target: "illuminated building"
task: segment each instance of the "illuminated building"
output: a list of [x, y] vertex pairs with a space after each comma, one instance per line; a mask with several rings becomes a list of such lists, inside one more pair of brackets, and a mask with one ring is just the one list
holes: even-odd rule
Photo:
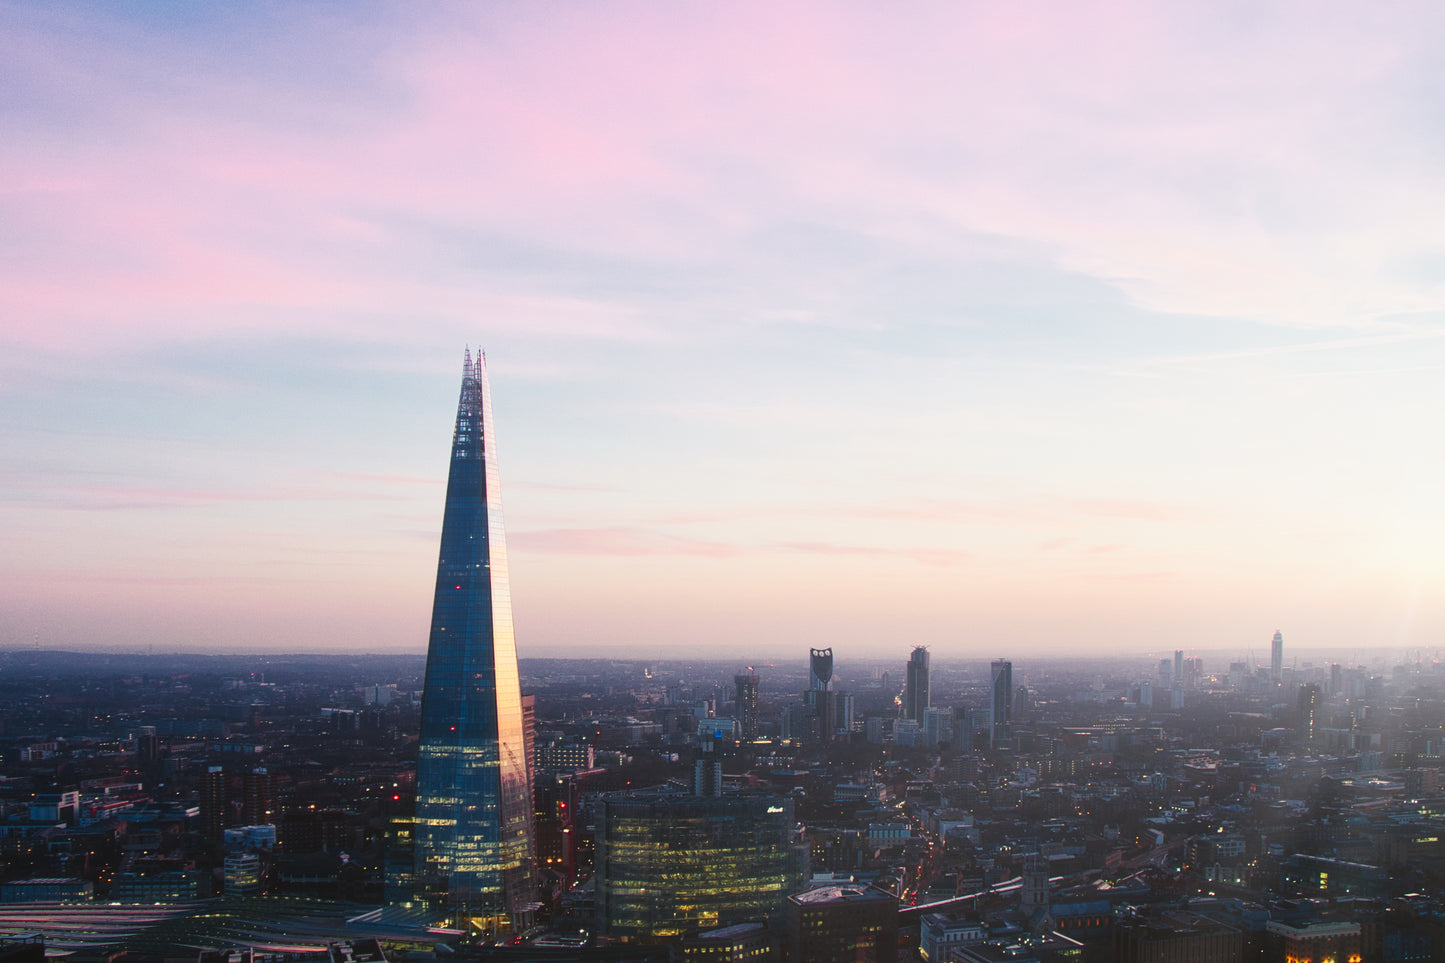
[[1003, 746], [1009, 737], [1009, 729], [1013, 691], [1011, 662], [1006, 660], [995, 660], [991, 663], [990, 712], [990, 747], [997, 748]]
[[903, 696], [902, 718], [922, 721], [923, 711], [931, 705], [929, 670], [929, 652], [925, 646], [919, 645], [913, 649], [906, 667], [905, 686]]
[[253, 853], [238, 853], [225, 856], [223, 867], [225, 892], [229, 894], [257, 892], [260, 888], [262, 880], [262, 870], [260, 857]]
[[787, 959], [792, 963], [833, 963], [841, 960], [877, 963], [895, 963], [898, 949], [898, 900], [885, 893], [855, 885], [818, 887], [788, 898], [786, 923]]
[[522, 698], [519, 686], [491, 404], [484, 359], [467, 353], [451, 453], [422, 705], [413, 833], [415, 893], [426, 902], [463, 907], [483, 931], [506, 927], [509, 916], [532, 898], [533, 852], [531, 830], [532, 805]]
[[807, 855], [795, 835], [792, 799], [769, 796], [694, 796], [651, 792], [602, 795], [597, 814], [595, 873], [598, 914], [609, 936], [629, 941], [652, 942], [681, 936], [688, 932], [763, 918], [780, 918], [786, 898], [802, 886]]

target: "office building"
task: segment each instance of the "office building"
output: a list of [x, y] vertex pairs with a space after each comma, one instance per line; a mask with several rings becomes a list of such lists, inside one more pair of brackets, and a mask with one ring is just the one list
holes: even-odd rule
[[490, 394], [484, 358], [466, 354], [451, 455], [422, 704], [413, 834], [415, 895], [434, 905], [465, 906], [476, 928], [486, 933], [506, 928], [511, 915], [532, 899], [533, 848], [530, 829], [532, 806], [522, 699], [519, 686]]
[[902, 718], [922, 721], [923, 711], [931, 705], [929, 670], [929, 652], [926, 646], [918, 645], [913, 649], [906, 667], [905, 684], [903, 697]]
[[1004, 746], [1009, 738], [1011, 717], [1011, 706], [1013, 690], [1011, 662], [1006, 660], [994, 660], [991, 664], [990, 709], [990, 747], [997, 748]]
[[1283, 658], [1283, 643], [1282, 632], [1277, 630], [1273, 637], [1271, 645], [1271, 660], [1270, 681], [1275, 684], [1279, 684], [1282, 680]]
[[599, 800], [596, 825], [595, 872], [598, 915], [610, 937], [633, 942], [652, 942], [681, 936], [691, 931], [768, 918], [780, 920], [786, 898], [801, 888], [806, 870], [806, 849], [794, 836], [793, 802], [787, 797], [742, 795], [704, 796], [643, 792], [605, 794]]

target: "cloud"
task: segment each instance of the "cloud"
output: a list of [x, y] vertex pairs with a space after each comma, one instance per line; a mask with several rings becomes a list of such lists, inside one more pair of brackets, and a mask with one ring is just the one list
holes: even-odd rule
[[806, 554], [882, 559], [901, 558], [932, 565], [948, 566], [970, 559], [969, 553], [957, 550], [923, 547], [865, 546], [818, 542], [780, 542], [776, 547], [785, 551]]
[[604, 529], [561, 529], [509, 532], [508, 540], [513, 551], [522, 553], [543, 554], [617, 556], [681, 555], [726, 558], [740, 554], [737, 547], [718, 542], [661, 535], [631, 529], [608, 528]]

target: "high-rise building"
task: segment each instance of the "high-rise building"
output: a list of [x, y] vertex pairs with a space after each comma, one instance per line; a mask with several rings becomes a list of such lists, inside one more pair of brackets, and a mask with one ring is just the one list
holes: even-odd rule
[[1301, 685], [1297, 698], [1299, 736], [1306, 745], [1313, 746], [1319, 731], [1319, 715], [1322, 703], [1321, 684], [1312, 682]]
[[905, 686], [903, 696], [902, 718], [922, 721], [923, 711], [931, 705], [929, 670], [929, 652], [926, 646], [918, 645], [912, 651], [906, 667]]
[[833, 653], [831, 648], [825, 649], [810, 649], [810, 674], [809, 689], [815, 691], [829, 690], [833, 673]]
[[1184, 681], [1184, 651], [1175, 649], [1173, 657], [1173, 667], [1172, 682], [1177, 683]]
[[1008, 738], [1011, 718], [1011, 706], [1013, 690], [1011, 662], [1006, 660], [994, 660], [991, 665], [990, 710], [990, 746], [996, 748], [1004, 745]]
[[532, 898], [531, 786], [515, 647], [490, 394], [484, 359], [467, 351], [451, 453], [421, 715], [414, 827], [414, 887], [418, 897], [436, 905], [465, 906], [475, 926], [486, 932], [505, 928], [511, 915]]
[[741, 739], [745, 742], [751, 742], [757, 739], [759, 734], [759, 677], [752, 673], [749, 666], [749, 673], [735, 676], [736, 711], [740, 728]]
[[258, 767], [243, 774], [243, 795], [242, 818], [243, 824], [250, 826], [270, 824], [274, 823], [277, 812], [277, 787], [276, 776], [267, 769]]
[[1278, 685], [1282, 680], [1283, 658], [1283, 643], [1282, 632], [1277, 630], [1273, 637], [1271, 647], [1271, 670], [1270, 681]]
[[226, 775], [223, 766], [209, 766], [202, 775], [199, 789], [200, 819], [202, 830], [207, 839], [218, 842], [223, 838], [224, 829], [230, 823], [226, 787]]
[[808, 720], [808, 742], [825, 743], [831, 741], [835, 728], [834, 694], [831, 689], [833, 670], [833, 653], [831, 648], [823, 649], [810, 649], [810, 668], [809, 687], [803, 694]]

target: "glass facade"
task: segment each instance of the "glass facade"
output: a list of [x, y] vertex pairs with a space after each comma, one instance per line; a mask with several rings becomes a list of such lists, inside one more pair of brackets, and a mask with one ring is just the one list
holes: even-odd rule
[[990, 745], [995, 748], [1002, 747], [1011, 735], [1010, 728], [1013, 693], [1011, 662], [1006, 660], [994, 660], [991, 664], [990, 716]]
[[415, 889], [422, 899], [466, 908], [473, 917], [504, 919], [532, 897], [531, 801], [490, 400], [484, 358], [467, 355], [452, 448], [423, 696], [413, 840]]
[[691, 931], [766, 917], [780, 917], [786, 898], [800, 888], [806, 871], [806, 849], [795, 837], [792, 799], [767, 796], [694, 796], [643, 793], [604, 795], [597, 823], [596, 868], [598, 908], [610, 936], [635, 941], [665, 940]]

